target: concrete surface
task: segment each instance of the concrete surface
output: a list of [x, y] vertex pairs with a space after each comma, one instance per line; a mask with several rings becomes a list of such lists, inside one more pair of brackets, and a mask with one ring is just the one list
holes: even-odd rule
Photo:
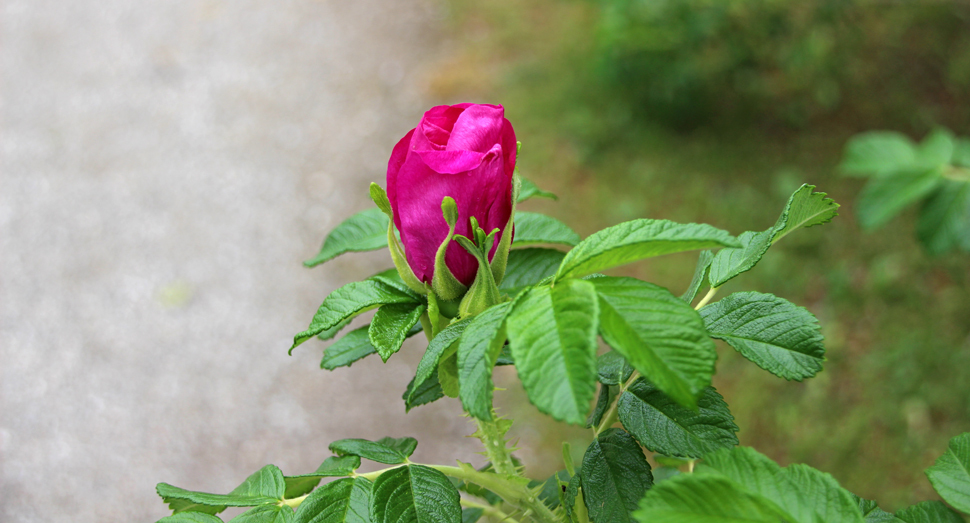
[[226, 492], [264, 464], [275, 463], [287, 473], [307, 473], [328, 456], [327, 443], [342, 437], [418, 436], [417, 461], [474, 460], [474, 440], [459, 437], [472, 431], [454, 400], [420, 408], [406, 416], [400, 398], [419, 356], [416, 342], [384, 366], [377, 358], [331, 373], [318, 369], [323, 342], [309, 342], [287, 358], [290, 336], [304, 328], [323, 297], [339, 285], [391, 266], [386, 253], [349, 255], [320, 269], [303, 269], [300, 261], [314, 255], [324, 234], [344, 217], [367, 206], [367, 183], [382, 179], [391, 147], [433, 102], [422, 94], [422, 80], [440, 52], [441, 7], [428, 0], [281, 1], [7, 0], [0, 11], [0, 473], [0, 522], [153, 521], [169, 513], [153, 492], [157, 481], [213, 492]]

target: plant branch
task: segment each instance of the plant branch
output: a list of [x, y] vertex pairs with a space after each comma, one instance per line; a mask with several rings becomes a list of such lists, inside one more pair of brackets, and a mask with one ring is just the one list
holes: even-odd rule
[[481, 440], [485, 450], [485, 454], [491, 464], [494, 471], [499, 474], [511, 476], [515, 476], [519, 474], [511, 458], [511, 451], [506, 447], [505, 433], [507, 429], [503, 430], [493, 411], [493, 420], [490, 421], [475, 419], [479, 430], [473, 435]]
[[500, 508], [494, 506], [476, 503], [463, 498], [460, 501], [461, 505], [467, 508], [476, 508], [482, 510], [484, 515], [497, 518], [501, 521], [512, 523], [519, 523], [518, 521], [499, 509]]
[[710, 302], [710, 301], [718, 291], [719, 287], [711, 287], [709, 291], [695, 307], [694, 306], [695, 310], [698, 310]]

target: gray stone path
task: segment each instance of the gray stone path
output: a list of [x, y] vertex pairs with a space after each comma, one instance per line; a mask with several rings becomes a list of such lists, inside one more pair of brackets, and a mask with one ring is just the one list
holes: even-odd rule
[[227, 491], [263, 464], [274, 463], [292, 474], [312, 471], [328, 454], [327, 443], [341, 437], [419, 436], [416, 460], [474, 459], [470, 429], [453, 400], [405, 413], [400, 397], [418, 359], [417, 343], [383, 366], [376, 358], [330, 374], [317, 368], [323, 343], [311, 342], [286, 357], [290, 336], [304, 328], [324, 295], [341, 284], [390, 266], [386, 253], [352, 255], [312, 271], [299, 264], [314, 254], [325, 231], [351, 213], [367, 207], [367, 183], [382, 179], [391, 147], [431, 103], [418, 88], [437, 52], [441, 11], [431, 0], [134, 1], [128, 0], [6, 0], [0, 13], [0, 380], [0, 522], [152, 521], [168, 513], [153, 492], [156, 481], [210, 491]]

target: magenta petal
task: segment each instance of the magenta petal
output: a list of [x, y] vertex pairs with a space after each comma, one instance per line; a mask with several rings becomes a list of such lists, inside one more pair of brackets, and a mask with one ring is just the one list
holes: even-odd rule
[[486, 155], [478, 152], [459, 150], [445, 150], [443, 151], [415, 151], [415, 154], [419, 155], [424, 163], [433, 170], [440, 173], [453, 174], [462, 173], [476, 169], [482, 162]]
[[[397, 197], [396, 182], [398, 174], [407, 157], [408, 151], [415, 129], [411, 129], [394, 147], [389, 160], [386, 181], [388, 199], [393, 210], [397, 208]], [[400, 226], [399, 218], [395, 210], [395, 226]]]
[[474, 105], [464, 110], [458, 117], [451, 130], [451, 135], [446, 148], [451, 151], [457, 150], [474, 151], [485, 153], [499, 142], [504, 120], [504, 108], [486, 105]]

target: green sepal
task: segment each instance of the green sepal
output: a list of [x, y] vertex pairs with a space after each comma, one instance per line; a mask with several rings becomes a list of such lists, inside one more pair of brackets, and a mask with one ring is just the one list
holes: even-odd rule
[[375, 183], [371, 183], [370, 188], [370, 196], [379, 209], [387, 215], [389, 220], [387, 236], [389, 251], [395, 266], [402, 280], [410, 289], [423, 296], [427, 292], [423, 284], [416, 276], [408, 264], [403, 247], [394, 233], [394, 227], [393, 210], [391, 206], [385, 190]]
[[455, 235], [455, 227], [459, 217], [456, 203], [454, 199], [446, 196], [442, 201], [441, 207], [443, 216], [449, 227], [449, 232], [437, 250], [434, 263], [434, 271], [432, 279], [432, 287], [437, 297], [443, 300], [453, 300], [461, 297], [467, 291], [467, 287], [455, 278], [451, 271], [447, 266], [445, 258], [447, 249]]
[[503, 232], [495, 253], [492, 258], [490, 268], [495, 284], [499, 285], [503, 279], [506, 271], [508, 260], [509, 252], [511, 248], [516, 208], [516, 203], [521, 186], [521, 182], [516, 169], [512, 182], [512, 206], [509, 218]]
[[494, 242], [494, 238], [499, 229], [495, 229], [486, 236], [474, 217], [471, 218], [472, 229], [477, 245], [467, 238], [460, 236], [455, 236], [455, 240], [468, 252], [477, 258], [479, 267], [474, 281], [459, 305], [459, 317], [464, 318], [476, 315], [501, 301], [501, 295], [488, 262], [487, 256]]

